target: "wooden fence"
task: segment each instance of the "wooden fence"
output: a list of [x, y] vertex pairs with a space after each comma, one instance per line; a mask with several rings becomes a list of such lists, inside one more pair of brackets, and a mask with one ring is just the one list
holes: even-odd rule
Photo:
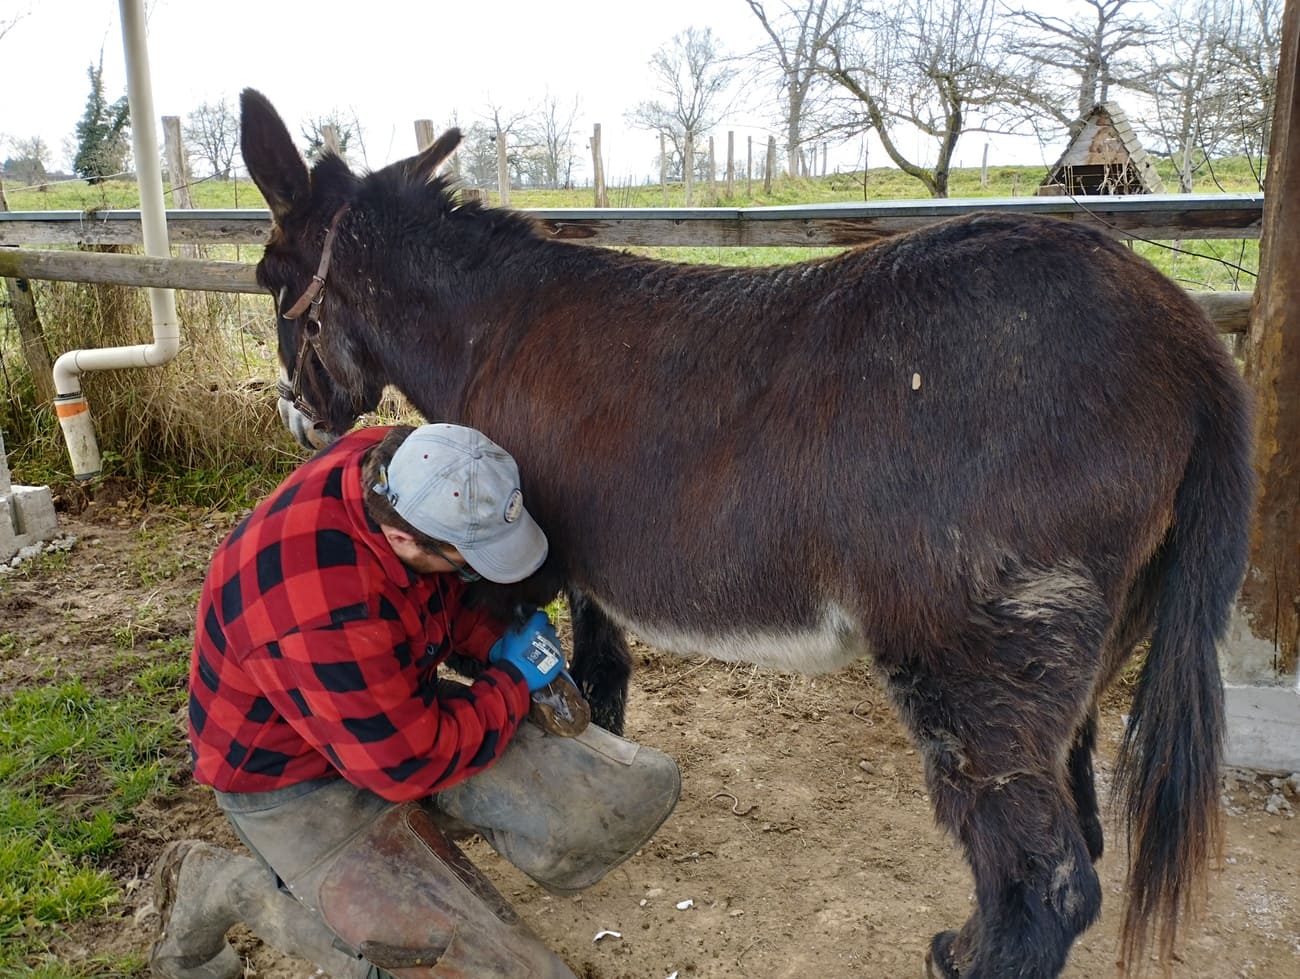
[[[958, 215], [993, 210], [1053, 216], [1093, 226], [1124, 240], [1244, 239], [1260, 237], [1263, 195], [1172, 195], [1078, 199], [1058, 198], [935, 200], [742, 208], [525, 209], [552, 238], [603, 246], [784, 247], [845, 246], [870, 242]], [[142, 239], [140, 213], [133, 210], [0, 213], [0, 277], [97, 282], [209, 291], [258, 293], [251, 265], [244, 263], [53, 250], [14, 246], [78, 246], [139, 244]], [[175, 246], [265, 243], [271, 220], [266, 210], [171, 210], [167, 212], [169, 240]], [[1224, 333], [1244, 333], [1251, 294], [1244, 292], [1193, 292]]]
[[[1064, 198], [950, 199], [739, 208], [657, 208], [523, 209], [554, 237], [607, 246], [840, 246], [864, 243], [963, 214], [991, 210], [1047, 215], [1092, 225], [1119, 237], [1161, 240], [1259, 238], [1262, 223], [1263, 195], [1257, 194]], [[134, 245], [142, 240], [138, 210], [105, 210], [92, 212], [57, 211], [0, 213], [0, 245]], [[167, 210], [168, 233], [172, 244], [260, 244], [265, 241], [271, 220], [265, 210]]]

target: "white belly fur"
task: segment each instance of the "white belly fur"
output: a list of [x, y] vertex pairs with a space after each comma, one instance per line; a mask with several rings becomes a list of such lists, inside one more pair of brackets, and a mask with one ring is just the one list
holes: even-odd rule
[[816, 626], [808, 629], [775, 631], [737, 629], [713, 633], [683, 629], [670, 623], [641, 621], [603, 602], [597, 601], [602, 610], [617, 624], [652, 646], [670, 652], [687, 655], [703, 655], [730, 662], [746, 662], [773, 669], [809, 674], [827, 673], [842, 668], [868, 655], [870, 650], [857, 625], [841, 607], [832, 604], [825, 607]]

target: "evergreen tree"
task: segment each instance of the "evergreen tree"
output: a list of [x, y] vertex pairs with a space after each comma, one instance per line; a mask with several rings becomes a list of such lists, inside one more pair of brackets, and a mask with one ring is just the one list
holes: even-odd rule
[[126, 96], [109, 105], [104, 97], [102, 77], [102, 51], [99, 64], [89, 66], [88, 71], [91, 87], [83, 119], [76, 125], [77, 149], [73, 167], [76, 173], [93, 184], [125, 169], [128, 154], [129, 108]]

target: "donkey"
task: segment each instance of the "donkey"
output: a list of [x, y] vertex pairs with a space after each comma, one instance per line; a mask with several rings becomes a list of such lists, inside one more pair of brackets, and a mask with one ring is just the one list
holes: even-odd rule
[[549, 535], [550, 557], [529, 586], [540, 599], [568, 588], [575, 604], [574, 670], [600, 721], [617, 728], [627, 673], [624, 628], [665, 649], [818, 673], [869, 655], [921, 752], [937, 818], [960, 842], [974, 875], [978, 908], [959, 930], [936, 934], [926, 956], [929, 975], [965, 979], [1058, 976], [1074, 939], [1097, 918], [1102, 897], [1094, 865], [1104, 849], [1091, 768], [1099, 697], [1143, 638], [1151, 637], [1118, 766], [1132, 857], [1120, 946], [1130, 963], [1156, 938], [1165, 957], [1218, 836], [1222, 691], [1215, 651], [1243, 572], [1253, 492], [1250, 395], [1210, 324], [1182, 290], [1107, 236], [1067, 222], [983, 213], [801, 264], [755, 269], [691, 266], [551, 240], [524, 215], [464, 200], [437, 170], [461, 139], [452, 129], [419, 155], [362, 176], [328, 153], [309, 171], [272, 104], [252, 89], [242, 93], [242, 155], [274, 218], [258, 280], [277, 300], [284, 419], [305, 444], [345, 432], [393, 384], [427, 417], [479, 427], [517, 457], [529, 508]]

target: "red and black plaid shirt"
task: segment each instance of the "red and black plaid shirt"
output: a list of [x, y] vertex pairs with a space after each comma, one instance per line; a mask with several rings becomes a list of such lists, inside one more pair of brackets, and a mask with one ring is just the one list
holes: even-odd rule
[[194, 775], [197, 781], [227, 792], [261, 792], [335, 773], [391, 801], [405, 801], [450, 786], [494, 762], [529, 709], [529, 691], [516, 667], [494, 663], [471, 686], [439, 691], [435, 667], [452, 651], [483, 660], [504, 629], [500, 623], [460, 604], [465, 585], [453, 574], [418, 575], [402, 564], [362, 506], [361, 465], [365, 454], [388, 430], [374, 427], [351, 433], [302, 466], [225, 538], [213, 558], [200, 598], [191, 667], [189, 716]]

